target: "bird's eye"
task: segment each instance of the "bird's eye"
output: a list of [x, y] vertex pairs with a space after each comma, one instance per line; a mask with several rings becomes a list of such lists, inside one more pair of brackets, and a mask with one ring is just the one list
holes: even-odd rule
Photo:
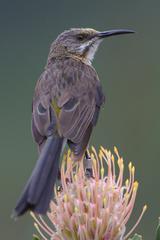
[[83, 41], [85, 39], [85, 35], [81, 34], [80, 33], [77, 37], [77, 38], [79, 41]]

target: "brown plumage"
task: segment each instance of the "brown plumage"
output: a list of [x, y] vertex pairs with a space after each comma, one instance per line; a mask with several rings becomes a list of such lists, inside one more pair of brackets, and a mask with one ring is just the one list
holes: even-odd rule
[[[33, 124], [40, 134], [40, 136], [35, 135], [33, 130], [33, 134], [35, 138], [36, 142], [41, 144], [42, 139], [41, 139], [50, 123], [50, 111], [52, 107], [53, 111], [56, 104], [56, 108], [55, 112], [57, 119], [58, 127], [58, 131], [59, 135], [76, 143], [81, 143], [87, 129], [91, 123], [94, 119], [94, 115], [96, 111], [96, 107], [99, 108], [104, 100], [104, 97], [101, 90], [100, 82], [96, 73], [94, 69], [80, 60], [69, 57], [65, 57], [60, 59], [53, 59], [53, 62], [46, 68], [44, 72], [41, 76], [36, 86], [34, 99], [33, 100]], [[37, 110], [38, 106], [40, 106], [47, 110], [45, 114], [45, 123], [43, 118], [39, 114]]]
[[46, 66], [44, 71], [41, 75], [36, 85], [32, 108], [32, 130], [33, 136], [39, 148], [39, 158], [31, 176], [16, 206], [15, 211], [17, 216], [21, 215], [29, 209], [40, 214], [45, 214], [48, 208], [52, 196], [53, 188], [57, 175], [60, 155], [63, 148], [63, 144], [67, 141], [68, 145], [72, 152], [73, 160], [81, 159], [85, 152], [90, 138], [91, 133], [97, 121], [100, 108], [104, 101], [104, 97], [98, 76], [91, 64], [91, 62], [100, 43], [105, 36], [132, 32], [127, 30], [119, 30], [115, 31], [99, 32], [93, 29], [83, 29], [73, 29], [66, 31], [59, 35], [57, 39], [52, 43]]

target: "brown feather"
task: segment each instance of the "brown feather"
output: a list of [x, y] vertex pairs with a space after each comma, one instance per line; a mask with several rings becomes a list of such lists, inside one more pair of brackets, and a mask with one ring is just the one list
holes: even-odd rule
[[[97, 106], [101, 105], [99, 98], [103, 98], [103, 94], [99, 92], [100, 87], [100, 83], [96, 72], [92, 67], [79, 60], [68, 57], [66, 57], [59, 59], [52, 59], [52, 61], [45, 70], [40, 77], [37, 83], [35, 90], [35, 94], [33, 100], [33, 112], [34, 126], [36, 126], [37, 130], [41, 135], [45, 137], [47, 129], [50, 123], [49, 112], [49, 108], [50, 104], [54, 101], [59, 109], [59, 113], [57, 117], [57, 125], [62, 136], [75, 143], [79, 143], [83, 141], [84, 136], [95, 115], [96, 107]], [[37, 111], [37, 107], [40, 103], [46, 110], [46, 113], [41, 114]], [[53, 110], [57, 113], [57, 109], [54, 108], [52, 103]]]

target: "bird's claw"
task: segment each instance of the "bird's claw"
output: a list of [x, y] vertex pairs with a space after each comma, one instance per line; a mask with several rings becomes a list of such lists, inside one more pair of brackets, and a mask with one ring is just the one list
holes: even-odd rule
[[85, 171], [85, 176], [88, 178], [95, 178], [93, 176], [93, 172], [92, 168], [86, 168]]

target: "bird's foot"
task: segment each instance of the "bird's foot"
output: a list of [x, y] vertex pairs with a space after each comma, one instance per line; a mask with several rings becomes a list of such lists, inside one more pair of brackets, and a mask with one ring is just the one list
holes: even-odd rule
[[93, 172], [92, 168], [86, 168], [85, 171], [85, 176], [88, 178], [95, 178], [93, 176]]
[[94, 178], [93, 174], [92, 163], [92, 159], [91, 158], [88, 150], [86, 150], [85, 155], [85, 176], [88, 178]]
[[58, 185], [60, 186], [57, 186], [57, 192], [60, 193], [61, 193], [63, 189], [62, 185]]

